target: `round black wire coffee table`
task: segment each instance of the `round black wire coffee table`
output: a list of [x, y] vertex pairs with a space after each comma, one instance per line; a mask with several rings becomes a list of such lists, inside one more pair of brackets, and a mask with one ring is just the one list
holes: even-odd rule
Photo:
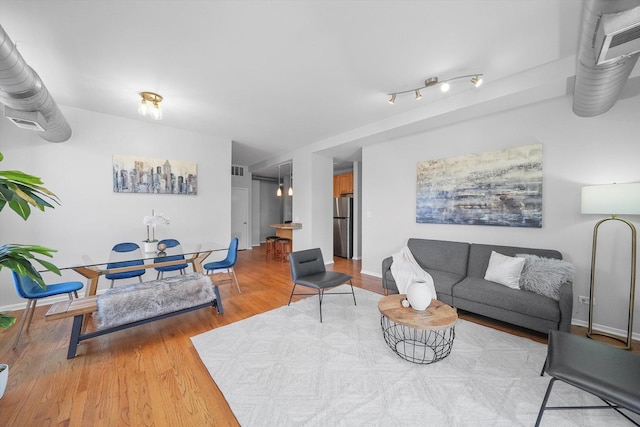
[[457, 310], [438, 300], [433, 300], [427, 310], [419, 311], [401, 306], [401, 301], [407, 297], [403, 294], [383, 297], [378, 305], [381, 316], [381, 325], [384, 339], [390, 348], [403, 359], [417, 364], [429, 364], [441, 360], [450, 354], [455, 336], [455, 324], [458, 318]]

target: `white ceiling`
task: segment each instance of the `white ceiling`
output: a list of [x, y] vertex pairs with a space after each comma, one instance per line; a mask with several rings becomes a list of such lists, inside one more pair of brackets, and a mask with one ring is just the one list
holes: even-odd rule
[[[114, 1], [6, 1], [0, 2], [0, 23], [59, 104], [139, 120], [148, 120], [136, 114], [140, 91], [153, 91], [165, 96], [163, 125], [229, 138], [233, 142], [233, 163], [259, 167], [275, 156], [303, 145], [316, 144], [340, 160], [357, 158], [361, 144], [521, 105], [565, 93], [567, 78], [574, 74], [583, 4], [582, 0], [416, 1], [302, 1]], [[447, 95], [434, 88], [423, 91], [423, 99], [416, 102], [411, 94], [400, 96], [393, 107], [386, 102], [386, 94], [421, 86], [428, 76], [449, 77], [484, 72], [485, 83], [478, 91], [465, 81], [456, 82]]]

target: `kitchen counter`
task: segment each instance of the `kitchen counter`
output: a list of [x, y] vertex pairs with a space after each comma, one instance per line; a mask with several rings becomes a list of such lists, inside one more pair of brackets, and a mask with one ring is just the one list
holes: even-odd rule
[[284, 224], [271, 224], [270, 227], [278, 229], [288, 229], [293, 230], [302, 228], [302, 224], [300, 223], [286, 223]]
[[297, 230], [302, 228], [302, 223], [287, 223], [285, 224], [270, 224], [270, 228], [271, 227], [276, 229], [276, 236], [283, 238], [287, 238], [293, 240], [293, 230]]

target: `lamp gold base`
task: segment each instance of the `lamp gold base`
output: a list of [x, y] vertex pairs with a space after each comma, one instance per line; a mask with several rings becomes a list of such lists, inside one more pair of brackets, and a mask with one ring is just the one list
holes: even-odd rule
[[[586, 334], [587, 337], [601, 342], [604, 342], [614, 347], [626, 350], [632, 350], [632, 342], [610, 334], [604, 332], [600, 332], [588, 331]], [[608, 338], [617, 342], [612, 343], [610, 340], [604, 340], [600, 338], [603, 337]], [[620, 343], [624, 345], [617, 345], [615, 344]]]
[[[619, 347], [628, 350], [632, 350], [632, 334], [635, 294], [636, 270], [636, 228], [632, 223], [613, 214], [610, 218], [606, 218], [598, 221], [594, 227], [592, 252], [590, 290], [589, 301], [589, 312], [587, 337], [592, 338], [592, 335], [597, 335], [607, 337], [625, 344], [625, 347]], [[598, 229], [601, 224], [608, 221], [619, 221], [629, 226], [631, 234], [631, 255], [630, 278], [630, 290], [628, 315], [627, 336], [625, 341], [616, 336], [611, 335], [602, 331], [598, 332], [593, 332], [595, 275], [597, 244]]]

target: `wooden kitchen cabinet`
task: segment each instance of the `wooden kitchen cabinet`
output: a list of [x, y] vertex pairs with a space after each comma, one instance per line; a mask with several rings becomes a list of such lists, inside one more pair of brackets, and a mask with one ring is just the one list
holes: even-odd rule
[[333, 190], [334, 197], [339, 197], [344, 194], [353, 194], [353, 171], [348, 173], [338, 175], [334, 175], [334, 192]]

